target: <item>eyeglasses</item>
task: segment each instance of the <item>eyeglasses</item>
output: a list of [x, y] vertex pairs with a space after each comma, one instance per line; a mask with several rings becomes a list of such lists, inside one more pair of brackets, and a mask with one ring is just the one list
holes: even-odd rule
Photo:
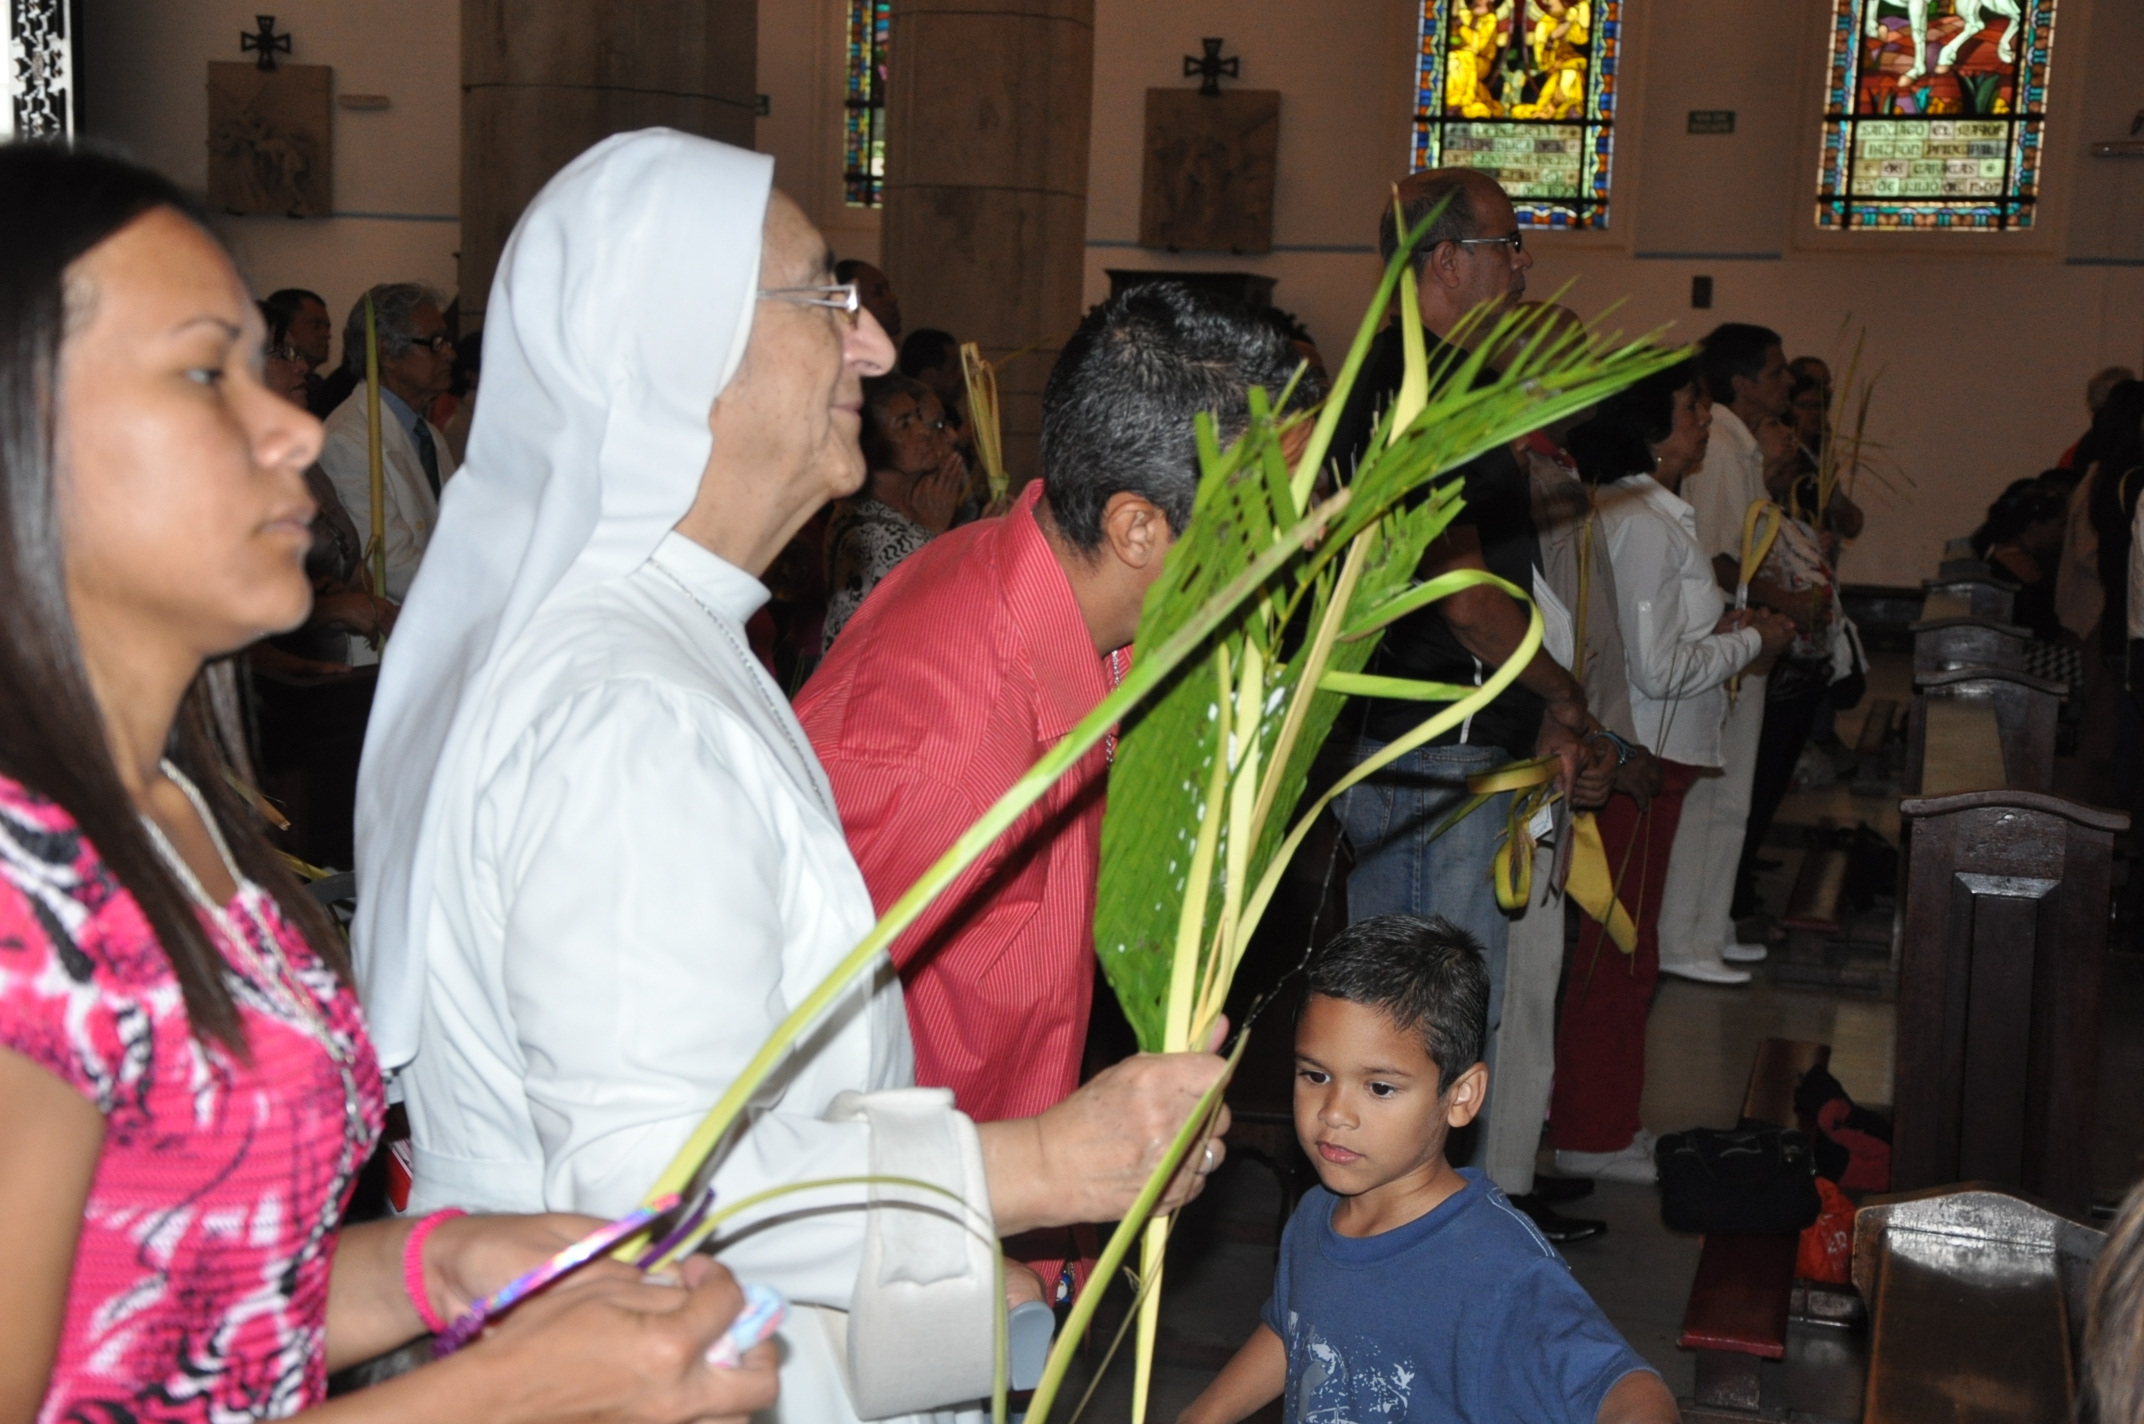
[[292, 345], [283, 344], [264, 347], [263, 355], [265, 359], [274, 360], [296, 364], [304, 359]]
[[454, 350], [453, 338], [445, 333], [438, 333], [429, 336], [415, 335], [411, 336], [405, 349], [428, 348], [435, 354], [444, 355]]
[[757, 290], [757, 297], [824, 309], [839, 313], [844, 323], [852, 328], [857, 325], [861, 305], [858, 285], [852, 282], [843, 284], [811, 285]]
[[1498, 245], [1508, 247], [1511, 255], [1515, 256], [1523, 251], [1523, 231], [1516, 230], [1510, 234], [1498, 237], [1455, 239], [1451, 240], [1457, 245]]

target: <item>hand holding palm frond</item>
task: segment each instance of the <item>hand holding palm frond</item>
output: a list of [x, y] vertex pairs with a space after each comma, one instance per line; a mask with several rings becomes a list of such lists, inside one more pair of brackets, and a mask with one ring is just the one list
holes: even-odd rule
[[[1211, 421], [1200, 419], [1201, 485], [1191, 521], [1146, 603], [1138, 638], [1142, 648], [1165, 642], [1209, 605], [1212, 593], [1249, 560], [1290, 540], [1383, 311], [1398, 287], [1407, 374], [1321, 539], [1303, 545], [1221, 623], [1200, 654], [1126, 729], [1112, 773], [1097, 910], [1096, 951], [1143, 1049], [1176, 1052], [1205, 1039], [1287, 862], [1325, 804], [1348, 787], [1450, 728], [1502, 693], [1540, 646], [1540, 613], [1512, 657], [1476, 688], [1374, 676], [1365, 671], [1386, 626], [1463, 588], [1487, 583], [1524, 602], [1526, 593], [1481, 570], [1461, 570], [1417, 583], [1424, 552], [1460, 511], [1457, 483], [1433, 485], [1435, 477], [1672, 363], [1677, 354], [1575, 330], [1558, 335], [1528, 331], [1534, 312], [1476, 323], [1476, 351], [1520, 350], [1501, 380], [1485, 383], [1484, 358], [1447, 347], [1433, 372], [1419, 326], [1413, 272], [1395, 258], [1302, 455], [1290, 468], [1281, 439], [1291, 423], [1254, 390], [1248, 432], [1226, 452], [1218, 449]], [[1350, 694], [1452, 703], [1351, 772], [1290, 823], [1317, 755]], [[1146, 1224], [1140, 1278], [1140, 1336], [1133, 1419], [1142, 1420], [1157, 1317], [1166, 1222]], [[1029, 1413], [1042, 1421], [1099, 1290], [1077, 1304]], [[1119, 1260], [1140, 1221], [1128, 1218], [1113, 1238], [1103, 1265]]]

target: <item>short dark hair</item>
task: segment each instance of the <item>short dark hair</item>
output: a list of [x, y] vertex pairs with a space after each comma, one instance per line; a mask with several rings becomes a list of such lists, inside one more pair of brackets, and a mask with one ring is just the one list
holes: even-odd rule
[[1277, 400], [1299, 361], [1295, 351], [1273, 328], [1234, 301], [1171, 280], [1130, 287], [1091, 309], [1064, 347], [1044, 387], [1041, 440], [1044, 488], [1060, 530], [1079, 550], [1091, 551], [1101, 544], [1103, 511], [1114, 494], [1130, 491], [1156, 504], [1179, 534], [1191, 515], [1199, 479], [1194, 420], [1201, 411], [1212, 414], [1223, 446], [1237, 438], [1248, 423], [1247, 391], [1261, 385]]
[[1571, 430], [1562, 441], [1586, 482], [1598, 485], [1610, 484], [1632, 475], [1652, 473], [1657, 464], [1651, 448], [1673, 433], [1675, 395], [1699, 383], [1699, 360], [1693, 356], [1648, 376], [1601, 402], [1589, 418]]
[[284, 288], [271, 293], [258, 304], [268, 327], [268, 345], [273, 346], [282, 344], [291, 324], [308, 301], [317, 304], [325, 311], [326, 304], [323, 298], [308, 289]]
[[1439, 1069], [1438, 1092], [1445, 1092], [1458, 1075], [1484, 1058], [1490, 985], [1482, 948], [1471, 935], [1440, 917], [1388, 914], [1357, 921], [1345, 928], [1315, 954], [1306, 969], [1308, 993], [1377, 1008], [1402, 1032], [1420, 1032], [1429, 1056]]
[[[1441, 243], [1479, 236], [1479, 218], [1472, 201], [1474, 186], [1484, 176], [1473, 169], [1452, 168], [1417, 172], [1402, 184], [1400, 211], [1409, 231], [1418, 226], [1443, 204], [1441, 212], [1414, 248], [1413, 262], [1418, 273], [1430, 252]], [[1388, 263], [1398, 247], [1401, 234], [1390, 202], [1382, 206], [1379, 227], [1379, 248], [1381, 259]]]
[[900, 346], [897, 368], [901, 375], [913, 377], [922, 371], [942, 367], [949, 360], [958, 362], [959, 342], [950, 332], [934, 328], [922, 328], [910, 332]]
[[920, 410], [925, 399], [936, 399], [935, 393], [926, 385], [910, 377], [898, 374], [889, 374], [864, 381], [864, 401], [860, 442], [868, 467], [874, 469], [887, 467], [890, 453], [885, 436], [886, 409], [894, 399], [905, 396], [913, 399]]
[[1771, 329], [1749, 323], [1724, 323], [1702, 338], [1699, 358], [1707, 390], [1716, 404], [1730, 404], [1734, 399], [1733, 377], [1754, 380], [1762, 370], [1768, 350], [1775, 347], [1783, 348], [1783, 338]]

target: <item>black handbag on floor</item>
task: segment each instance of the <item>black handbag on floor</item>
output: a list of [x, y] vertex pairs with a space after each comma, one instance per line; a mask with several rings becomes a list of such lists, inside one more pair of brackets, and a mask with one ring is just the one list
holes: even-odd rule
[[1801, 1231], [1817, 1219], [1820, 1209], [1811, 1150], [1804, 1133], [1794, 1129], [1754, 1127], [1731, 1130], [1697, 1129], [1662, 1136], [1655, 1145], [1664, 1226], [1680, 1232], [1770, 1234]]

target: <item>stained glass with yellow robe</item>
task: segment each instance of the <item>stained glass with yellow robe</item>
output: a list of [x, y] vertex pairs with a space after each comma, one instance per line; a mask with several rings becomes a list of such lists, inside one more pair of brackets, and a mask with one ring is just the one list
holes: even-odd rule
[[1493, 96], [1489, 81], [1503, 48], [1502, 21], [1510, 14], [1510, 0], [1491, 5], [1490, 0], [1455, 0], [1447, 59], [1445, 112], [1475, 119], [1501, 117], [1505, 109]]
[[1590, 0], [1533, 0], [1544, 11], [1533, 26], [1530, 40], [1536, 71], [1542, 75], [1541, 87], [1534, 102], [1513, 107], [1514, 117], [1559, 119], [1583, 117], [1584, 112], [1590, 32]]

